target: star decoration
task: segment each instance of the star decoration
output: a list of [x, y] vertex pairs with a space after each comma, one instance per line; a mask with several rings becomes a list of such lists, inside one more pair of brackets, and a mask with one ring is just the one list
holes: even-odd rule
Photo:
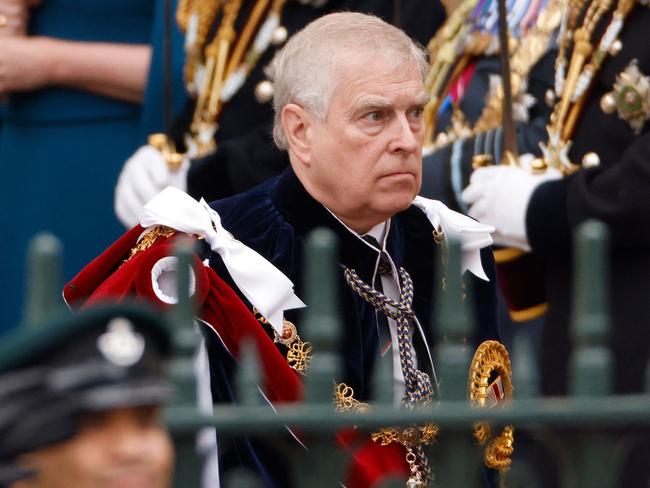
[[643, 74], [639, 69], [637, 60], [633, 59], [628, 65], [624, 71], [618, 75], [615, 83], [613, 92], [619, 117], [629, 123], [636, 135], [640, 134], [644, 125], [650, 118], [650, 77]]

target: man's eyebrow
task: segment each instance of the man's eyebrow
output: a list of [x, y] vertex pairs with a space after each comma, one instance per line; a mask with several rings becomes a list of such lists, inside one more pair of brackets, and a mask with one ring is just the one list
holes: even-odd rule
[[423, 93], [417, 97], [416, 100], [415, 105], [420, 106], [425, 106], [429, 103], [431, 99], [431, 95], [427, 93]]
[[387, 99], [378, 97], [368, 97], [359, 102], [353, 109], [354, 113], [359, 113], [374, 110], [379, 110], [391, 108], [392, 104]]

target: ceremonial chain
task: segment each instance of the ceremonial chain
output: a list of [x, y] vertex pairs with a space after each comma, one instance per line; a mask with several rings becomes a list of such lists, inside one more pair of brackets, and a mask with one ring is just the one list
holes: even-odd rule
[[[355, 270], [347, 267], [344, 273], [346, 281], [355, 293], [372, 305], [375, 309], [397, 322], [397, 339], [400, 362], [406, 386], [405, 393], [401, 401], [404, 407], [411, 409], [419, 405], [427, 405], [432, 402], [434, 394], [431, 380], [426, 373], [415, 368], [411, 350], [410, 325], [416, 319], [412, 308], [413, 294], [413, 286], [411, 278], [404, 268], [399, 268], [400, 290], [399, 300], [395, 300], [374, 289], [360, 279]], [[433, 442], [438, 429], [429, 423], [421, 427], [415, 426], [408, 428], [401, 432], [393, 428], [383, 429], [370, 437], [384, 445], [393, 442], [401, 442], [407, 450], [406, 458], [411, 475], [407, 483], [407, 487], [419, 488], [428, 486], [432, 475], [423, 446]]]
[[[303, 342], [298, 334], [296, 326], [284, 318], [282, 334], [278, 334], [273, 328], [274, 342], [285, 346], [287, 349], [286, 357], [288, 365], [297, 372], [304, 375], [310, 367], [313, 354], [313, 346], [308, 342]], [[266, 325], [270, 325], [267, 319], [255, 308], [253, 308], [253, 314], [260, 324]]]

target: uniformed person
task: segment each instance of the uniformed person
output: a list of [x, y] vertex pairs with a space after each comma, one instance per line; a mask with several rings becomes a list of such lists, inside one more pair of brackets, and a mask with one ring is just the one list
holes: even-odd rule
[[[543, 150], [543, 160], [534, 162], [534, 172], [516, 167], [496, 167], [477, 170], [463, 196], [473, 216], [496, 227], [495, 240], [529, 250], [542, 259], [546, 270], [543, 276], [550, 305], [542, 330], [541, 349], [542, 391], [548, 395], [567, 394], [568, 358], [573, 346], [569, 326], [572, 302], [573, 260], [572, 244], [574, 229], [585, 220], [595, 218], [605, 223], [610, 231], [610, 266], [607, 280], [612, 329], [609, 340], [614, 356], [613, 390], [617, 393], [643, 392], [650, 347], [650, 331], [638, 322], [645, 315], [650, 296], [650, 233], [646, 224], [650, 216], [650, 175], [648, 163], [650, 156], [650, 58], [647, 48], [647, 31], [650, 26], [650, 10], [646, 2], [615, 0], [600, 4], [593, 1], [577, 4], [570, 2], [564, 7], [563, 34], [558, 38], [559, 54], [555, 61], [554, 86], [549, 98], [553, 101], [553, 112]], [[646, 441], [631, 449], [632, 456], [619, 481], [620, 486], [647, 486], [650, 477], [647, 464], [650, 447]]]
[[[483, 2], [464, 0], [451, 14], [443, 26], [428, 44], [432, 65], [427, 76], [427, 87], [432, 97], [425, 114], [426, 128], [422, 196], [440, 199], [454, 209], [466, 212], [468, 208], [460, 197], [475, 164], [499, 164], [503, 156], [502, 95], [499, 54], [497, 0]], [[546, 126], [550, 112], [544, 96], [553, 83], [553, 61], [557, 54], [555, 39], [560, 22], [562, 0], [541, 2], [522, 0], [509, 7], [508, 30], [511, 45], [509, 49], [513, 92], [513, 113], [516, 124], [518, 149], [522, 153], [541, 154], [538, 144], [546, 137]]]
[[[197, 300], [211, 373], [210, 386], [214, 403], [234, 403], [232, 381], [242, 336], [250, 334], [258, 344], [269, 402], [291, 401], [302, 396], [302, 379], [315, 352], [301, 336], [304, 326], [296, 309], [306, 305], [297, 298], [303, 295], [303, 252], [308, 233], [321, 225], [329, 228], [339, 238], [340, 248], [336, 270], [346, 333], [341, 355], [344, 371], [337, 387], [337, 409], [362, 408], [371, 396], [370, 379], [380, 353], [389, 354], [394, 364], [394, 400], [408, 408], [435, 400], [437, 383], [430, 353], [436, 337], [431, 322], [437, 246], [450, 234], [464, 241], [467, 285], [480, 322], [480, 330], [468, 342], [497, 337], [493, 262], [489, 249], [491, 228], [452, 211], [440, 203], [416, 197], [420, 183], [423, 106], [429, 101], [422, 81], [427, 68], [425, 53], [405, 33], [376, 17], [355, 13], [340, 13], [322, 17], [291, 38], [276, 64], [275, 137], [279, 147], [288, 152], [292, 167], [253, 190], [210, 204], [196, 201], [175, 188], [167, 188], [146, 205], [141, 225], [132, 229], [66, 286], [65, 298], [76, 307], [110, 295], [124, 297], [133, 294], [164, 307], [173, 302], [161, 278], [175, 270], [169, 255], [173, 240], [184, 232], [199, 238], [192, 289]], [[423, 446], [393, 445], [364, 450], [364, 455], [356, 456], [347, 487], [368, 487], [393, 473], [423, 487], [430, 477]], [[220, 447], [222, 472], [243, 465], [254, 469], [266, 486], [293, 486], [286, 465], [265, 441], [250, 437], [224, 440]], [[425, 444], [433, 442], [434, 430], [430, 424], [421, 426]], [[393, 314], [380, 304], [394, 299], [401, 313]]]
[[160, 408], [168, 400], [171, 390], [166, 378], [165, 365], [171, 351], [170, 332], [158, 316], [141, 308], [104, 306], [28, 328], [17, 329], [2, 339], [0, 346], [0, 487], [37, 488], [115, 486], [128, 486], [146, 488], [165, 488], [170, 486], [173, 467], [173, 446], [161, 421]]
[[[645, 42], [650, 21], [650, 10], [641, 1], [617, 0], [597, 8], [596, 2], [586, 2], [587, 16], [583, 21], [572, 3], [565, 9], [566, 32], [576, 32], [573, 37], [566, 35], [560, 37], [553, 96], [556, 100], [541, 160], [534, 162], [535, 172], [518, 167], [502, 166], [478, 169], [463, 194], [473, 216], [496, 227], [495, 241], [533, 251], [544, 259], [550, 306], [544, 330], [542, 353], [544, 391], [551, 394], [566, 393], [566, 364], [571, 345], [569, 330], [572, 272], [572, 234], [577, 225], [593, 217], [605, 222], [610, 230], [611, 266], [609, 283], [613, 333], [611, 340], [615, 357], [615, 392], [624, 393], [643, 391], [644, 373], [650, 347], [650, 333], [637, 322], [647, 307], [650, 275], [650, 233], [645, 223], [650, 215], [650, 173], [648, 169], [650, 150], [650, 59]], [[573, 71], [577, 76], [567, 77]]]
[[[465, 241], [465, 250], [472, 250], [475, 265], [466, 276], [480, 325], [475, 337], [467, 339], [479, 341], [497, 336], [493, 263], [489, 249], [491, 229], [450, 210], [440, 203], [416, 197], [421, 183], [421, 146], [424, 133], [423, 110], [429, 98], [422, 83], [427, 67], [425, 55], [404, 32], [375, 17], [356, 13], [342, 13], [326, 15], [308, 25], [290, 40], [276, 61], [274, 139], [279, 149], [287, 151], [291, 165], [282, 174], [246, 192], [210, 204], [221, 217], [222, 224], [239, 240], [267, 258], [295, 282], [300, 296], [305, 240], [312, 230], [325, 226], [338, 237], [339, 251], [335, 273], [346, 331], [342, 348], [343, 372], [338, 391], [347, 391], [347, 403], [342, 410], [367, 401], [371, 395], [370, 378], [380, 354], [391, 354], [394, 366], [394, 399], [407, 408], [432, 401], [436, 394], [435, 372], [428, 352], [436, 341], [431, 318], [436, 261], [434, 248], [456, 229], [464, 228], [457, 237], [474, 237], [472, 244]], [[404, 474], [411, 486], [427, 486], [430, 475], [421, 445], [406, 448], [415, 460]], [[211, 364], [221, 364], [217, 345], [208, 348]], [[285, 337], [300, 340], [299, 319]], [[228, 397], [228, 391], [218, 383], [212, 384], [215, 396]], [[215, 269], [222, 269], [219, 257], [213, 254], [210, 263]], [[361, 460], [372, 473], [374, 458]], [[392, 307], [402, 312], [393, 314], [388, 310]], [[459, 227], [449, 225], [454, 219]]]

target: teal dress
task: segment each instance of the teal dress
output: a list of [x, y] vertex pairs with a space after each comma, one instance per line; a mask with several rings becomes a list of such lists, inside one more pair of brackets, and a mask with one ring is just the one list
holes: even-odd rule
[[[30, 35], [47, 36], [76, 41], [151, 44], [154, 49], [146, 95], [142, 106], [78, 90], [63, 88], [49, 88], [11, 96], [0, 110], [0, 170], [3, 180], [0, 196], [0, 278], [3, 282], [0, 297], [0, 332], [17, 324], [24, 312], [26, 253], [29, 239], [40, 231], [50, 231], [62, 240], [64, 255], [62, 280], [68, 281], [109, 243], [116, 239], [123, 231], [113, 212], [113, 196], [116, 179], [125, 160], [145, 141], [148, 134], [163, 129], [162, 49], [163, 17], [162, 0], [47, 0], [34, 10], [30, 19]], [[174, 29], [174, 51], [173, 62], [175, 106], [183, 104], [182, 67], [182, 46], [179, 33]]]

